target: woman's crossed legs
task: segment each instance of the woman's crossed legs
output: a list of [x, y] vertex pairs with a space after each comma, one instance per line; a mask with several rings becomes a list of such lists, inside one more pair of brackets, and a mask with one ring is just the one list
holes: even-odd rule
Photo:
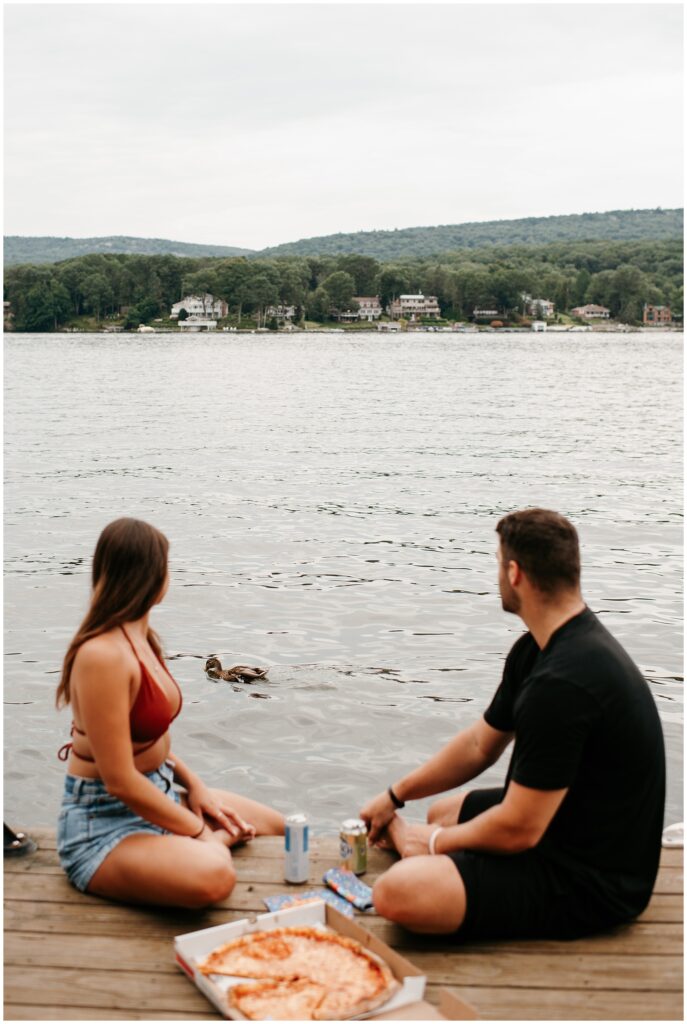
[[[229, 846], [238, 842], [226, 833], [221, 838], [202, 841], [179, 835], [153, 835], [142, 832], [122, 839], [106, 857], [94, 874], [87, 888], [89, 893], [124, 902], [196, 908], [224, 900], [234, 888], [236, 876]], [[229, 802], [244, 820], [255, 826], [257, 835], [281, 835], [285, 829], [282, 815], [259, 802], [224, 791], [210, 791]], [[208, 821], [212, 828], [216, 824]]]

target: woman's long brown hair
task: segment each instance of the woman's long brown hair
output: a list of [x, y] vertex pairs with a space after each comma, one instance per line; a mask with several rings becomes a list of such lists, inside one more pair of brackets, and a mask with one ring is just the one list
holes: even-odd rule
[[[93, 557], [91, 602], [87, 613], [65, 655], [61, 677], [56, 694], [57, 708], [70, 703], [70, 678], [76, 654], [83, 643], [124, 623], [138, 620], [149, 611], [159, 596], [167, 576], [169, 542], [164, 534], [146, 522], [132, 518], [120, 518], [106, 526], [99, 537]], [[161, 657], [161, 645], [156, 633], [150, 628], [146, 637], [156, 654]]]

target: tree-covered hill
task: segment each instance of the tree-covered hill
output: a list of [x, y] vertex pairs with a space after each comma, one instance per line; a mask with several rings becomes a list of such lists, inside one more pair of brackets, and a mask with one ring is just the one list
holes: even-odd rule
[[664, 210], [659, 208], [654, 210], [631, 210], [484, 222], [331, 235], [301, 240], [257, 251], [228, 246], [208, 245], [122, 236], [76, 238], [4, 236], [4, 265], [53, 263], [94, 253], [146, 255], [172, 255], [180, 257], [229, 257], [243, 255], [253, 258], [269, 258], [277, 256], [332, 256], [350, 254], [366, 255], [384, 261], [412, 258], [428, 258], [459, 250], [518, 245], [539, 246], [557, 242], [606, 241], [610, 242], [680, 239], [683, 233], [683, 209]]
[[683, 209], [664, 210], [659, 208], [652, 210], [629, 210], [484, 222], [378, 231], [369, 231], [310, 238], [261, 250], [256, 256], [362, 254], [385, 260], [407, 257], [430, 257], [455, 250], [479, 248], [491, 245], [545, 245], [549, 243], [597, 240], [632, 241], [682, 238], [683, 229]]
[[43, 236], [4, 236], [4, 265], [53, 263], [94, 253], [106, 253], [148, 255], [173, 255], [181, 257], [229, 257], [249, 254], [252, 250], [230, 246], [194, 244], [154, 238], [140, 238], [128, 236], [114, 236], [82, 238]]

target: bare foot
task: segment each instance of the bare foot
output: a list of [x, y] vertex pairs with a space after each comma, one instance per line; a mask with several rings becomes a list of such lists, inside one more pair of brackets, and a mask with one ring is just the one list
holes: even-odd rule
[[407, 824], [404, 819], [396, 813], [387, 826], [384, 835], [389, 844], [386, 848], [395, 850], [399, 853], [403, 847], [403, 843], [407, 829]]
[[393, 850], [394, 848], [392, 841], [388, 835], [387, 828], [384, 828], [379, 834], [378, 838], [372, 845], [376, 848], [384, 850]]

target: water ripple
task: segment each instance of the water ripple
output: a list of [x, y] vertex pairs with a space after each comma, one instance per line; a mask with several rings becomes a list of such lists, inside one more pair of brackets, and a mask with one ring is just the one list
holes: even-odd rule
[[[10, 336], [6, 337], [5, 611], [6, 816], [17, 823], [53, 824], [64, 773], [54, 754], [68, 734], [68, 715], [54, 713], [54, 689], [64, 651], [87, 605], [92, 544], [103, 524], [118, 515], [136, 515], [157, 523], [170, 537], [171, 592], [153, 616], [185, 695], [184, 713], [173, 727], [174, 749], [209, 781], [293, 810], [308, 810], [317, 828], [334, 828], [372, 794], [426, 757], [485, 708], [500, 676], [504, 655], [522, 630], [519, 621], [501, 613], [495, 584], [494, 527], [499, 516], [521, 505], [542, 504], [558, 508], [576, 521], [582, 538], [585, 596], [647, 675], [664, 726], [669, 762], [668, 818], [682, 818], [682, 557], [681, 336], [656, 335], [463, 338], [418, 335], [400, 338], [357, 336], [250, 337]], [[225, 662], [268, 666], [269, 679], [235, 686], [206, 679], [203, 662], [215, 653]], [[236, 416], [235, 394], [250, 391], [260, 417]], [[487, 785], [503, 779], [503, 765], [486, 774]], [[214, 382], [212, 407], [206, 401], [208, 381]]]

